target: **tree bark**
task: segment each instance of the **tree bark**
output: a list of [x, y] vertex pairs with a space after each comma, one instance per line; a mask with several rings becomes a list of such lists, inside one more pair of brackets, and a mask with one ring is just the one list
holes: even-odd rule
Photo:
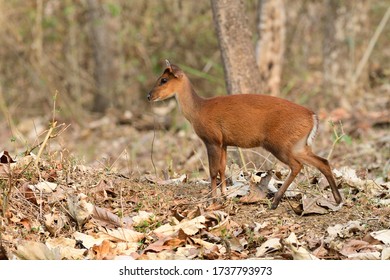
[[262, 91], [260, 77], [260, 73], [256, 61], [254, 47], [252, 43], [252, 35], [248, 27], [248, 22], [245, 13], [244, 1], [240, 0], [231, 1], [229, 0], [211, 0], [214, 24], [215, 24], [221, 52], [225, 75], [225, 80], [228, 94], [241, 93], [258, 93]]
[[283, 0], [259, 0], [258, 23], [258, 29], [259, 39], [257, 43], [256, 52], [257, 62], [260, 72], [263, 85], [265, 91], [271, 93], [271, 95], [279, 95], [280, 89], [282, 71], [283, 59], [285, 48], [285, 29], [286, 17], [284, 4]]
[[92, 111], [97, 112], [104, 113], [109, 106], [112, 95], [112, 85], [111, 81], [112, 65], [112, 58], [109, 45], [110, 43], [107, 28], [105, 24], [104, 11], [99, 0], [87, 0], [88, 7], [90, 28], [90, 34], [91, 44], [93, 52], [95, 89]]
[[[363, 40], [368, 24], [368, 8], [366, 0], [354, 2], [333, 0], [325, 0], [324, 4], [326, 11], [324, 28], [323, 57], [324, 89], [331, 92], [335, 96], [339, 97], [343, 107], [351, 109], [353, 108], [348, 100], [352, 100], [346, 94], [358, 61], [361, 57], [367, 45]], [[356, 94], [352, 92], [349, 94]]]

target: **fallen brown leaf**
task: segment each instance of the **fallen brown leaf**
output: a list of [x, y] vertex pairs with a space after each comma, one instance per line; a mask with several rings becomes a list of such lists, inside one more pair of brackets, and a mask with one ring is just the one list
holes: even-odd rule
[[103, 242], [99, 245], [94, 245], [92, 248], [92, 249], [95, 254], [97, 260], [109, 260], [114, 258], [116, 254], [116, 251], [109, 240], [103, 240]]

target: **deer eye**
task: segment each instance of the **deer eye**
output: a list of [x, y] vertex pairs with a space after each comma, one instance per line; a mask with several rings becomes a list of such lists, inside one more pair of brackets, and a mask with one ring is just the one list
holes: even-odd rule
[[162, 85], [166, 83], [167, 83], [168, 79], [166, 78], [162, 78], [160, 81], [160, 85]]

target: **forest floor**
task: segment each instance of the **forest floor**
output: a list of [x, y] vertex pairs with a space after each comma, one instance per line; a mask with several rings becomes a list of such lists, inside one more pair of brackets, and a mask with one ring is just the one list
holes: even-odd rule
[[[289, 170], [260, 149], [243, 150], [245, 167], [235, 149], [229, 149], [228, 184], [237, 187], [231, 198], [221, 199], [213, 203], [209, 198], [207, 163], [204, 146], [185, 122], [177, 121], [176, 128], [164, 129], [167, 116], [173, 115], [169, 102], [161, 114], [136, 116], [128, 112], [123, 115], [109, 114], [102, 118], [87, 120], [87, 126], [57, 124], [47, 142], [44, 141], [50, 119], [37, 119], [18, 122], [18, 131], [26, 137], [26, 145], [21, 147], [11, 145], [2, 148], [0, 171], [1, 203], [1, 229], [0, 258], [7, 259], [244, 259], [253, 258], [286, 259], [390, 259], [390, 143], [388, 111], [362, 113], [358, 115], [348, 115], [342, 110], [320, 115], [322, 128], [316, 141], [316, 152], [326, 158], [333, 144], [331, 163], [344, 201], [341, 207], [334, 206], [325, 178], [313, 169], [307, 169], [296, 179], [293, 190], [285, 196], [276, 211], [269, 209], [273, 189], [278, 187]], [[8, 129], [4, 124], [2, 134], [2, 143], [10, 143]], [[332, 117], [337, 125], [331, 126], [325, 121]], [[334, 138], [344, 133], [341, 141], [336, 143]], [[21, 153], [35, 147], [32, 153]], [[337, 124], [342, 121], [343, 127]]]

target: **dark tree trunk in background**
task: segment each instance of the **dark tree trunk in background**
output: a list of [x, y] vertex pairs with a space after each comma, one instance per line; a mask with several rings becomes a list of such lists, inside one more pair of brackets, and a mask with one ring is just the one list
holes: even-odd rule
[[248, 27], [248, 22], [245, 13], [245, 6], [243, 1], [239, 0], [232, 1], [228, 0], [211, 0], [214, 24], [215, 24], [219, 42], [223, 63], [227, 90], [229, 94], [242, 93], [258, 93], [262, 92], [260, 74], [256, 61], [255, 52], [252, 40], [252, 35]]
[[88, 7], [90, 30], [90, 39], [93, 52], [94, 68], [95, 91], [92, 110], [96, 112], [104, 113], [112, 101], [112, 93], [113, 89], [112, 78], [112, 56], [109, 45], [110, 41], [108, 37], [108, 32], [106, 24], [105, 15], [101, 2], [98, 0], [87, 0]]
[[256, 54], [258, 67], [259, 67], [261, 78], [263, 84], [264, 92], [269, 93], [272, 95], [279, 95], [280, 89], [282, 71], [283, 59], [285, 48], [285, 41], [286, 17], [284, 4], [283, 0], [259, 0], [258, 23], [258, 29], [259, 39], [257, 43]]

